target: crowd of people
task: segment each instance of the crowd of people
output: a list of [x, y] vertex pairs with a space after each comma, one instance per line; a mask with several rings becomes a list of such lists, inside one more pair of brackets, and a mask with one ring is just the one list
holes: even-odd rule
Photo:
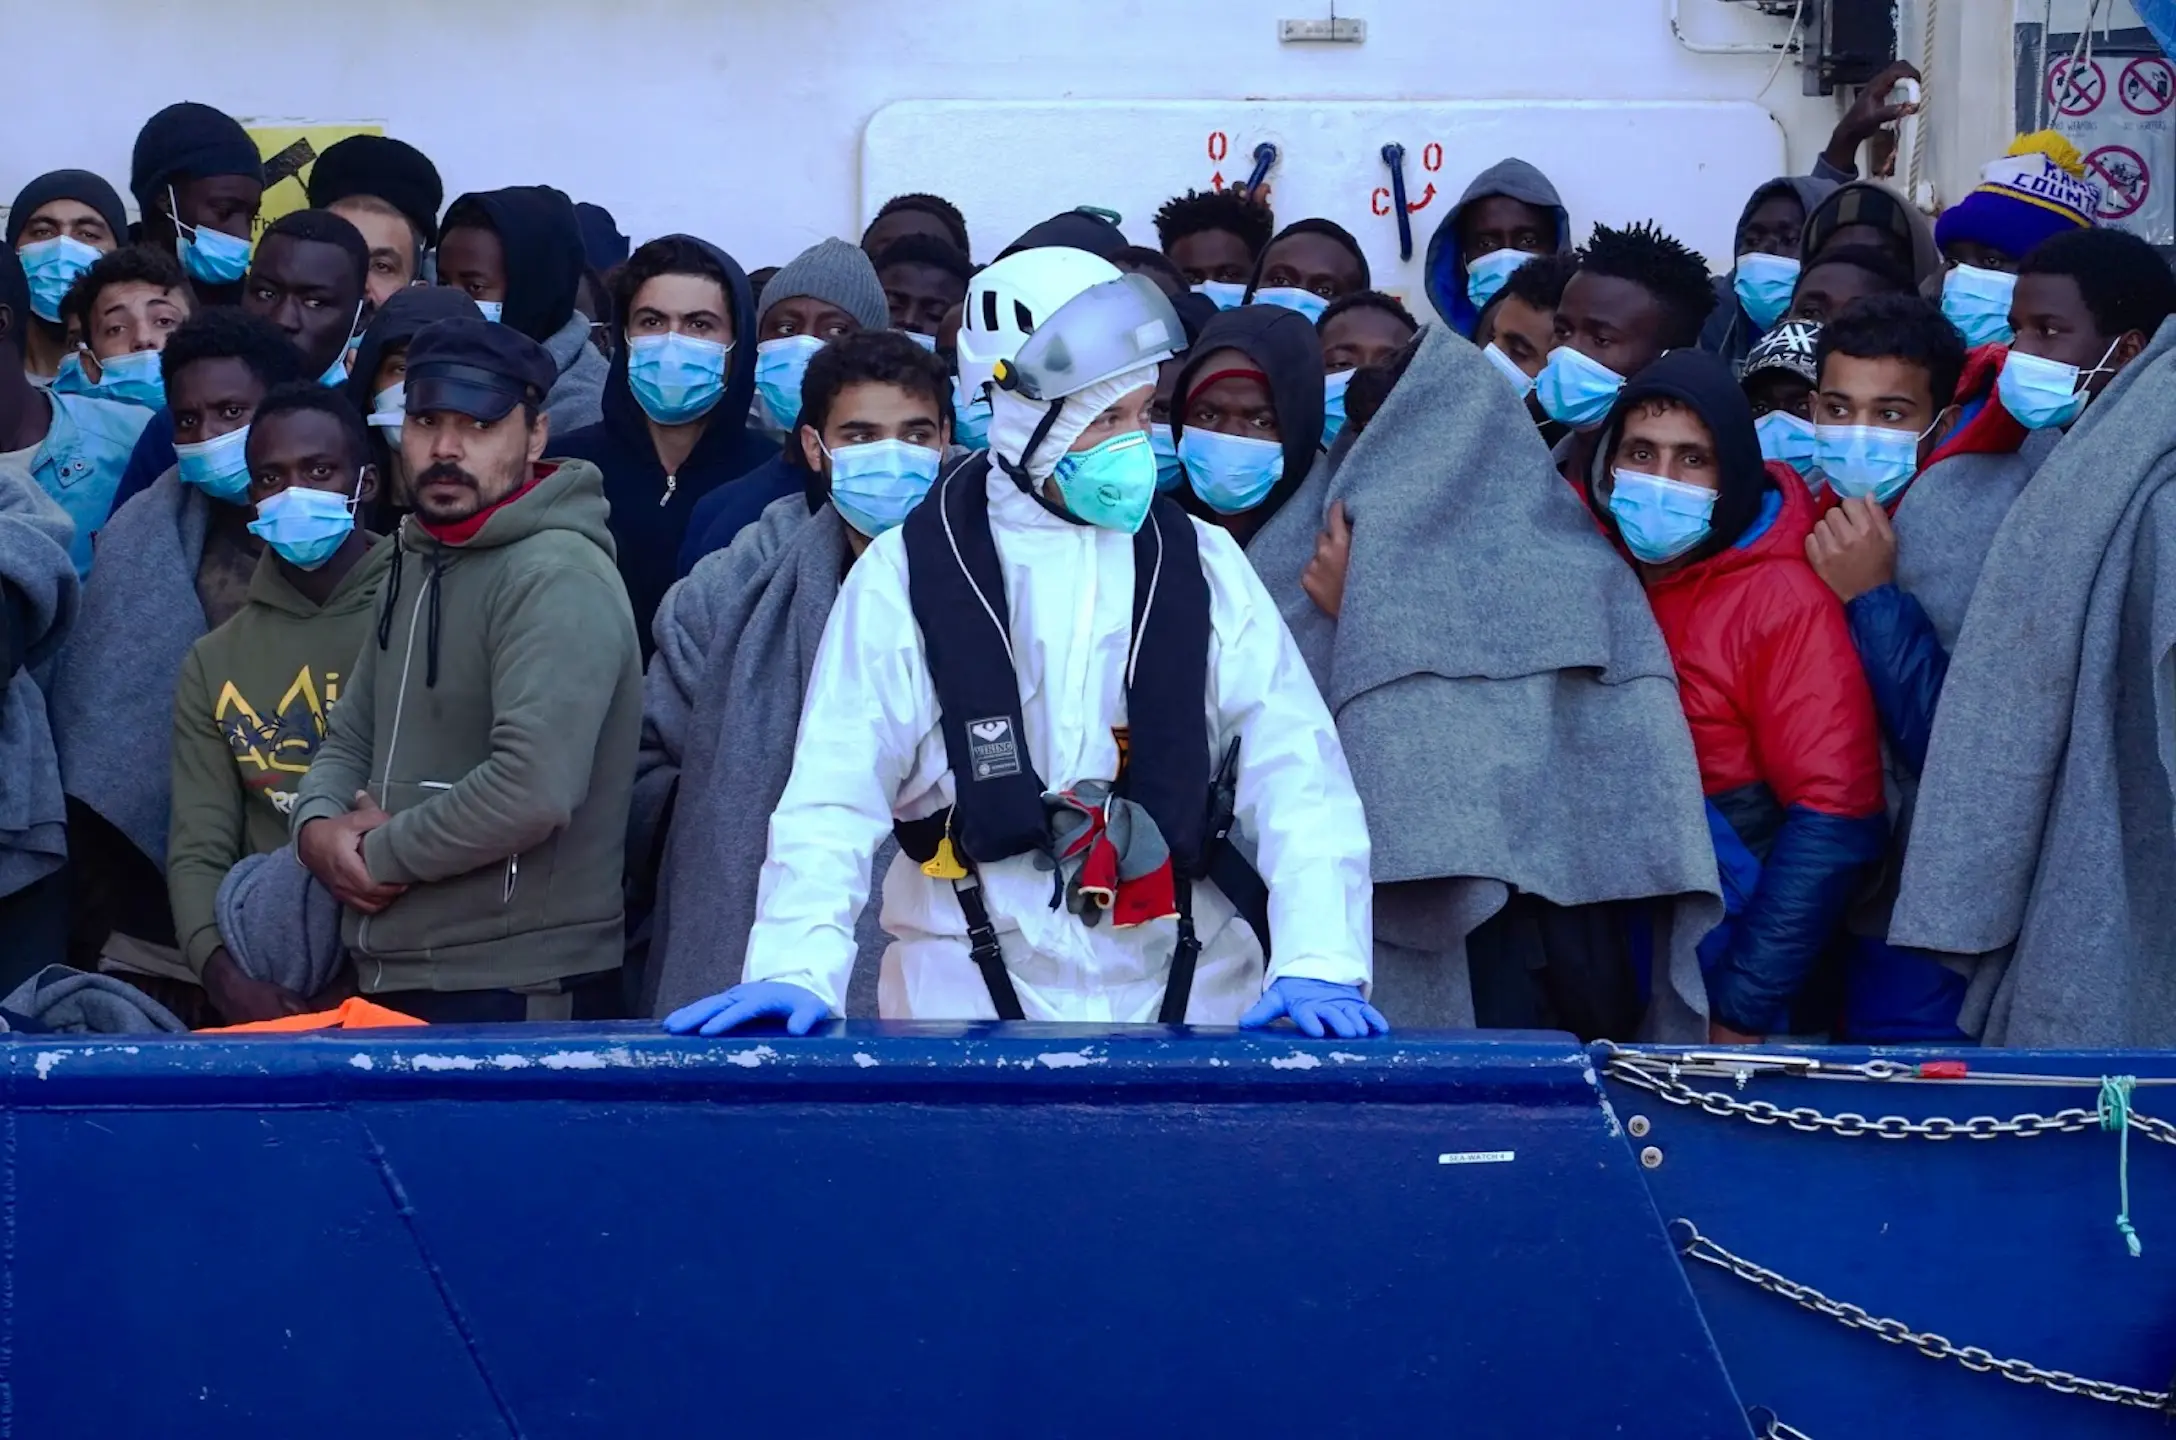
[[0, 996], [19, 1025], [57, 974], [107, 976], [185, 1025], [287, 1023], [355, 995], [427, 1023], [654, 1017], [680, 1033], [850, 1017], [1238, 1024], [1359, 1038], [1395, 1025], [1566, 1029], [1588, 1040], [2176, 1044], [2176, 493], [2175, 274], [2150, 244], [2095, 222], [2099, 196], [2077, 150], [2052, 131], [2023, 137], [1937, 218], [1856, 169], [1904, 66], [1867, 87], [1811, 173], [1761, 185], [1738, 216], [1728, 274], [1652, 222], [1612, 216], [1578, 234], [1551, 179], [1515, 157], [1478, 174], [1432, 236], [1415, 304], [1380, 291], [1353, 236], [1241, 186], [1176, 196], [1137, 245], [1107, 211], [1067, 209], [995, 250], [940, 196], [899, 195], [866, 230], [754, 270], [712, 240], [672, 233], [632, 246], [608, 213], [543, 184], [455, 196], [413, 145], [358, 135], [315, 159], [306, 208], [258, 226], [265, 177], [251, 136], [209, 105], [169, 105], [138, 134], [127, 192], [81, 169], [30, 178], [7, 213], [0, 305]]

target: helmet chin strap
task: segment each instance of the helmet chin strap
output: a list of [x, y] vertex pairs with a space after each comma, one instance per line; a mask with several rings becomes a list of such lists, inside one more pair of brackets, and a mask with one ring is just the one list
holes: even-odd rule
[[1031, 436], [1020, 460], [1016, 462], [1007, 459], [993, 448], [990, 453], [998, 465], [1014, 482], [1018, 488], [1052, 514], [1072, 524], [1085, 526], [1087, 522], [1050, 500], [1028, 470], [1029, 462], [1054, 427], [1066, 403], [1062, 396], [1051, 405]]

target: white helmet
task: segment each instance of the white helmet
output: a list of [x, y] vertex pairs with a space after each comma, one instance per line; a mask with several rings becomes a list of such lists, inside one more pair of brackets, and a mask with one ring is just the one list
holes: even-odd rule
[[1084, 251], [1059, 246], [1024, 250], [983, 268], [971, 281], [964, 300], [962, 323], [955, 342], [961, 393], [973, 397], [981, 395], [998, 361], [1013, 358], [1038, 324], [1076, 296], [1097, 285], [1121, 278], [1121, 272], [1107, 261]]

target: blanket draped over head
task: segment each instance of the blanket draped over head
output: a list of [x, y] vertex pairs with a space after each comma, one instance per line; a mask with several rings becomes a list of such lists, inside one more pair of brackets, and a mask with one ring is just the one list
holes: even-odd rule
[[2014, 947], [1982, 1033], [1985, 1044], [2108, 1047], [2176, 1045], [2176, 825], [2172, 825], [2172, 767], [2176, 752], [2176, 360], [2176, 322], [2110, 383], [2042, 464], [2002, 520], [1971, 593], [1936, 715], [1890, 933], [1891, 942], [1967, 957], [1994, 957]]
[[[1459, 1023], [1471, 1017], [1464, 939], [1520, 890], [1565, 907], [1659, 897], [1654, 961], [1682, 1006], [1658, 1006], [1649, 1023], [1681, 1036], [1707, 1005], [1694, 948], [1722, 911], [1697, 765], [1669, 654], [1636, 575], [1555, 469], [1526, 409], [1475, 346], [1435, 325], [1378, 414], [1358, 437], [1345, 437], [1248, 547], [1334, 714], [1367, 815], [1376, 884], [1377, 983], [1383, 1003], [1425, 1016], [1406, 1023]], [[1342, 500], [1353, 531], [1340, 617], [1325, 617], [1299, 586], [1330, 502]]]

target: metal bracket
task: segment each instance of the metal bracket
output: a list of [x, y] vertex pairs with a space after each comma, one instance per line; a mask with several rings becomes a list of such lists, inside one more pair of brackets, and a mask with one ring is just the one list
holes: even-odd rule
[[1366, 21], [1360, 18], [1334, 17], [1325, 19], [1284, 19], [1279, 22], [1279, 38], [1282, 43], [1322, 43], [1363, 44], [1366, 39]]

